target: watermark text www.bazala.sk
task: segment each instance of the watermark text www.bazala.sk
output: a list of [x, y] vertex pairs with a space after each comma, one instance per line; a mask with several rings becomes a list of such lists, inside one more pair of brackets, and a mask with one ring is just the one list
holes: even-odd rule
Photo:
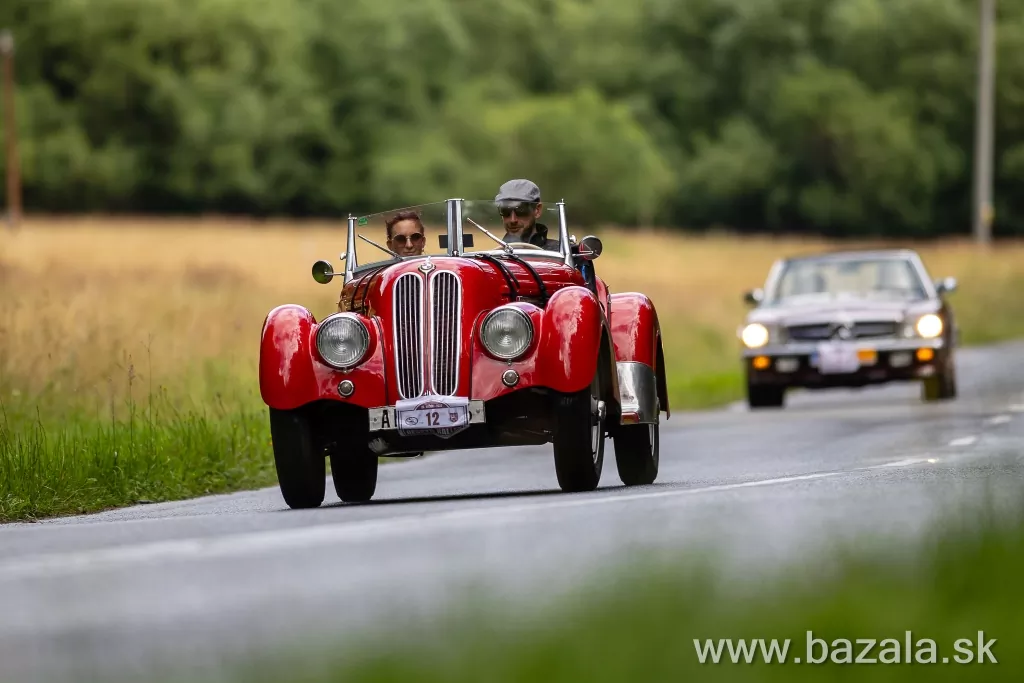
[[944, 651], [933, 639], [916, 637], [908, 630], [902, 639], [893, 638], [877, 639], [865, 638], [828, 640], [815, 636], [812, 631], [807, 631], [803, 652], [794, 647], [791, 639], [754, 639], [750, 640], [720, 639], [693, 639], [698, 660], [703, 664], [734, 663], [770, 663], [821, 664], [826, 663], [849, 664], [943, 664], [998, 663], [992, 651], [997, 639], [986, 638], [983, 631], [978, 631], [976, 637], [956, 639], [952, 644], [951, 651]]

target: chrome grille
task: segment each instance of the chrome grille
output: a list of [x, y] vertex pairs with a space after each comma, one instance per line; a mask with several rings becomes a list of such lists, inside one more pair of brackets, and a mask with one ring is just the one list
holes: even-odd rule
[[[788, 339], [795, 341], [819, 341], [833, 338], [840, 325], [833, 323], [821, 323], [819, 324], [795, 325], [786, 328]], [[891, 337], [897, 334], [897, 323], [889, 321], [869, 321], [856, 323], [851, 326], [851, 338], [872, 338]]]
[[397, 381], [399, 393], [402, 398], [413, 398], [423, 394], [423, 323], [422, 319], [423, 301], [423, 280], [414, 273], [407, 273], [397, 278], [393, 292], [393, 330]]
[[857, 322], [853, 327], [853, 333], [856, 338], [868, 338], [891, 337], [896, 336], [897, 332], [897, 323], [888, 321]]
[[453, 272], [441, 271], [432, 278], [430, 288], [431, 314], [431, 344], [432, 348], [431, 365], [432, 390], [439, 395], [454, 395], [458, 389], [459, 361], [461, 349], [461, 329], [460, 322], [461, 300], [461, 282]]
[[797, 341], [808, 341], [823, 340], [827, 339], [831, 336], [832, 330], [829, 324], [825, 323], [823, 324], [801, 325], [790, 326], [786, 329], [788, 338]]

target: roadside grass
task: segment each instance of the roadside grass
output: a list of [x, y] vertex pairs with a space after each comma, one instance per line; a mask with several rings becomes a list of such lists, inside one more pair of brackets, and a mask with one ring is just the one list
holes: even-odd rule
[[[398, 618], [402, 624], [376, 623], [355, 637], [319, 633], [256, 656], [186, 680], [384, 683], [417, 682], [559, 683], [563, 682], [702, 681], [1019, 681], [1024, 673], [1024, 595], [1017, 586], [1024, 567], [1024, 517], [1019, 512], [1000, 523], [994, 517], [940, 524], [919, 544], [891, 539], [840, 543], [819, 558], [795, 558], [779, 571], [740, 579], [722, 574], [714, 556], [646, 557], [614, 570], [601, 570], [566, 595], [537, 604], [511, 606], [475, 595], [441, 617]], [[695, 640], [706, 654], [708, 642], [721, 654], [701, 661]], [[747, 639], [749, 660], [742, 655], [740, 639]], [[772, 639], [778, 640], [772, 660], [767, 659]], [[992, 657], [979, 660], [985, 642]], [[731, 639], [736, 658], [721, 640]], [[787, 638], [786, 661], [779, 661]]]
[[32, 519], [51, 514], [82, 513], [131, 504], [192, 497], [271, 485], [276, 481], [263, 411], [237, 410], [229, 415], [192, 412], [181, 414], [172, 410], [165, 414], [130, 414], [126, 419], [84, 421], [79, 419], [57, 427], [40, 420], [15, 422], [6, 416], [0, 419], [0, 520]]
[[[258, 334], [267, 311], [290, 301], [308, 306], [319, 319], [334, 309], [339, 287], [318, 285], [310, 276], [310, 266], [318, 257], [334, 261], [345, 246], [343, 223], [298, 223], [216, 219], [172, 220], [91, 217], [71, 219], [28, 219], [17, 232], [0, 231], [0, 516], [1, 521], [94, 511], [144, 500], [165, 500], [276, 483], [265, 411], [257, 384]], [[687, 236], [654, 230], [628, 231], [596, 230], [607, 245], [596, 269], [614, 291], [641, 291], [653, 297], [662, 325], [673, 410], [713, 407], [743, 397], [736, 332], [745, 312], [741, 292], [761, 284], [774, 257], [836, 246], [817, 240], [736, 239], [727, 235]], [[985, 254], [966, 242], [919, 245], [934, 276], [957, 275], [962, 289], [952, 295], [968, 344], [1024, 335], [1024, 243], [1000, 244]]]

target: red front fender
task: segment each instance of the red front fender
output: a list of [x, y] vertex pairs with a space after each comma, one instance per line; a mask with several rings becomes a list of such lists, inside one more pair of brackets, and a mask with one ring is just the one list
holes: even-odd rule
[[657, 375], [657, 392], [661, 405], [661, 409], [669, 413], [669, 404], [667, 390], [667, 380], [661, 336], [660, 324], [654, 304], [648, 296], [639, 293], [629, 292], [613, 294], [610, 296], [612, 337], [616, 362], [641, 362], [651, 367]]
[[317, 398], [317, 384], [310, 351], [311, 330], [316, 320], [306, 308], [296, 305], [282, 305], [271, 310], [264, 323], [261, 339], [259, 366], [259, 377], [261, 397], [268, 406], [281, 409], [292, 409]]
[[637, 293], [619, 293], [610, 296], [612, 337], [617, 362], [638, 361], [653, 367], [657, 366], [657, 346], [660, 329], [656, 311], [652, 302], [647, 296]]
[[572, 286], [557, 291], [550, 299], [545, 310], [543, 330], [539, 352], [540, 358], [541, 383], [557, 391], [566, 393], [580, 391], [589, 386], [596, 372], [599, 357], [603, 323], [600, 305], [594, 294], [584, 287]]
[[[317, 324], [312, 314], [302, 306], [290, 304], [274, 308], [268, 315], [263, 327], [260, 346], [259, 375], [261, 397], [268, 406], [284, 410], [293, 409], [320, 399], [327, 399], [367, 407], [386, 405], [383, 359], [379, 337], [379, 328], [373, 320], [359, 316], [370, 332], [371, 343], [366, 360], [348, 372], [334, 369], [320, 361], [314, 346], [314, 335]], [[345, 379], [351, 380], [355, 388], [353, 394], [345, 399], [338, 392], [338, 384]]]
[[518, 384], [510, 389], [501, 382], [502, 373], [510, 367], [506, 362], [495, 359], [488, 355], [479, 339], [479, 321], [475, 327], [472, 369], [472, 397], [486, 401], [510, 392], [533, 386], [546, 387], [565, 393], [580, 391], [589, 385], [597, 368], [603, 323], [600, 307], [594, 295], [584, 287], [570, 286], [559, 290], [552, 295], [545, 309], [526, 303], [510, 304], [526, 312], [535, 326], [535, 339], [528, 354], [510, 365], [520, 376]]

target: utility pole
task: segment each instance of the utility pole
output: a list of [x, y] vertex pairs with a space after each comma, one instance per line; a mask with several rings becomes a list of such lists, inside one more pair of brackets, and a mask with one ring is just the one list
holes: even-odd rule
[[5, 118], [4, 131], [5, 129], [7, 210], [9, 226], [13, 229], [18, 226], [21, 215], [21, 198], [20, 173], [16, 139], [17, 135], [15, 111], [14, 84], [14, 38], [9, 30], [4, 30], [0, 35], [0, 56], [3, 62], [3, 87]]
[[990, 242], [994, 213], [992, 196], [993, 188], [994, 102], [995, 38], [995, 10], [996, 0], [980, 0], [978, 69], [974, 173], [975, 185], [974, 189], [973, 232], [976, 243], [987, 246]]

